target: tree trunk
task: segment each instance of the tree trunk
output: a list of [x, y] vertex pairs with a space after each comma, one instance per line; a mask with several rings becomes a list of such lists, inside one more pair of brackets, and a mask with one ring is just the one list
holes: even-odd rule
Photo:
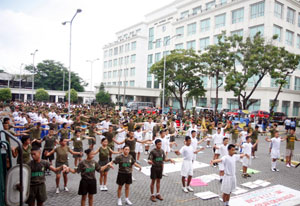
[[281, 93], [282, 85], [283, 84], [281, 84], [274, 99], [273, 100], [270, 110], [270, 117], [273, 117], [273, 111], [279, 95]]
[[218, 103], [218, 88], [219, 90], [218, 79], [219, 75], [217, 72], [215, 78], [216, 76], [216, 92], [215, 107], [215, 113], [214, 111], [215, 115], [217, 113]]
[[180, 94], [180, 98], [179, 96], [180, 100], [179, 103], [180, 101], [180, 108], [183, 115], [184, 113], [184, 107], [183, 96], [181, 92]]

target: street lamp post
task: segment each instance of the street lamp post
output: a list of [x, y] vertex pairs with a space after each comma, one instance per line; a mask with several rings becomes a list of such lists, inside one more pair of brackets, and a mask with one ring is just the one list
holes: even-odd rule
[[31, 99], [33, 103], [34, 88], [34, 82], [35, 68], [34, 59], [35, 61], [35, 55], [37, 51], [38, 53], [38, 49], [36, 49], [33, 53], [29, 54], [33, 56], [33, 71], [32, 86], [32, 94]]
[[77, 9], [76, 13], [74, 15], [71, 20], [72, 21], [66, 21], [61, 24], [66, 25], [68, 22], [70, 25], [70, 31], [69, 48], [69, 74], [68, 91], [68, 116], [70, 116], [70, 98], [71, 82], [71, 56], [72, 40], [72, 24], [74, 19], [78, 13], [82, 12], [82, 10], [81, 9]]
[[25, 64], [22, 63], [20, 67], [20, 74], [19, 87], [19, 102], [21, 98], [20, 99], [21, 93], [21, 80], [22, 70], [22, 66]]
[[91, 93], [93, 90], [93, 63], [96, 61], [100, 60], [98, 57], [97, 59], [91, 60], [86, 60], [86, 62], [90, 62], [91, 64]]

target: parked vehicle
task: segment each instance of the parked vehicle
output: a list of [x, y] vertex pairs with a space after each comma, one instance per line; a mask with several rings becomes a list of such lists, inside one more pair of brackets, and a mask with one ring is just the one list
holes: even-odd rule
[[250, 118], [253, 119], [256, 117], [261, 118], [269, 118], [270, 114], [268, 112], [261, 110], [257, 110], [259, 111], [252, 111], [250, 114]]
[[151, 102], [129, 102], [127, 105], [127, 109], [130, 111], [138, 111], [139, 109], [147, 107], [148, 109], [148, 107], [153, 108], [154, 106], [155, 105]]
[[286, 121], [287, 115], [286, 117], [285, 113], [281, 112], [274, 112], [274, 115], [273, 115], [271, 120], [269, 120], [273, 123], [275, 123], [282, 124], [283, 126], [285, 119]]
[[209, 111], [213, 112], [214, 110], [212, 108], [200, 107], [195, 107], [195, 110], [197, 113]]

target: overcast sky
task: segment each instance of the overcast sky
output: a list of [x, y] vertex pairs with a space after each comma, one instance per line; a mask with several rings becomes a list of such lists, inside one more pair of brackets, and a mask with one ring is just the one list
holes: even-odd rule
[[101, 79], [100, 77], [102, 65], [102, 48], [105, 44], [116, 40], [115, 33], [120, 30], [144, 20], [144, 15], [173, 1], [173, 0], [95, 0], [0, 0], [0, 68], [8, 72], [19, 73], [21, 63], [27, 64], [32, 64], [32, 56], [30, 55], [35, 49], [39, 50], [36, 55], [35, 62], [37, 63], [46, 59], [50, 59], [62, 62], [68, 68], [69, 34], [69, 25], [65, 26], [61, 24], [64, 21], [70, 21], [78, 8], [82, 9], [82, 13], [78, 14], [73, 23], [72, 71], [77, 72], [85, 81], [90, 82], [91, 76], [90, 64], [85, 61], [91, 59], [100, 58], [100, 61], [94, 63], [93, 76], [94, 85], [98, 85]]

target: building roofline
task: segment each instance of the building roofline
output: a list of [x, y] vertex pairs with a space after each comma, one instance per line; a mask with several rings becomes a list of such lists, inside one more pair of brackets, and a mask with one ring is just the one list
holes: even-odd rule
[[140, 25], [146, 24], [144, 25], [148, 24], [147, 23], [143, 21], [141, 22], [140, 22], [125, 28], [121, 30], [116, 32], [115, 34], [117, 35], [121, 33], [131, 29]]
[[183, 0], [176, 0], [162, 7], [160, 7], [160, 8], [153, 11], [145, 15], [145, 17], [147, 17], [156, 13], [169, 7], [174, 5], [175, 4], [185, 1]]

